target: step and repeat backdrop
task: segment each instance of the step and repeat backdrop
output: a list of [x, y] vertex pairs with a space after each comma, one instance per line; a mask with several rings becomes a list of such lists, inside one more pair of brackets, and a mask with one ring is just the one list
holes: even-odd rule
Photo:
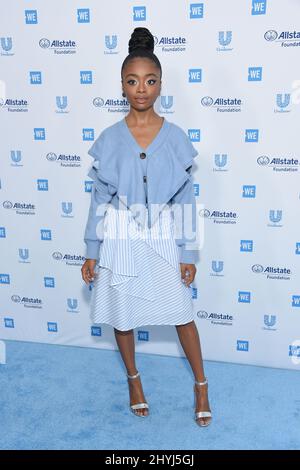
[[[300, 2], [295, 0], [238, 0], [197, 2], [164, 0], [131, 1], [65, 0], [46, 2], [13, 0], [2, 5], [0, 19], [0, 117], [1, 121], [0, 158], [1, 171], [0, 176], [1, 216], [0, 225], [0, 339], [7, 339], [109, 349], [117, 349], [111, 325], [92, 324], [90, 316], [90, 291], [81, 278], [81, 267], [85, 258], [84, 232], [89, 208], [92, 182], [87, 175], [93, 159], [86, 152], [103, 129], [121, 119], [129, 112], [128, 104], [122, 96], [120, 69], [128, 50], [128, 41], [134, 28], [145, 25], [155, 37], [155, 52], [162, 64], [162, 92], [155, 105], [156, 112], [182, 127], [198, 150], [193, 173], [196, 199], [203, 207], [199, 214], [204, 220], [204, 234], [196, 278], [191, 288], [196, 321], [205, 359], [292, 369], [300, 368], [300, 142]], [[174, 326], [147, 326], [135, 329], [136, 352], [184, 356]]]

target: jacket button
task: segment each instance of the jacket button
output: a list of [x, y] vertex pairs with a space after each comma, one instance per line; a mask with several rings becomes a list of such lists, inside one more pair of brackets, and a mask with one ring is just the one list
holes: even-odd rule
[[140, 154], [140, 158], [142, 159], [146, 158], [146, 154], [143, 152], [141, 153]]
[[146, 184], [147, 180], [147, 177], [145, 176], [143, 176], [143, 180]]

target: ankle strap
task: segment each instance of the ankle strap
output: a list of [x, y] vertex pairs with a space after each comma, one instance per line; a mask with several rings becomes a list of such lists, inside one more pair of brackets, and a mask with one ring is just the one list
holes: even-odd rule
[[127, 377], [131, 379], [132, 379], [136, 378], [140, 375], [138, 371], [137, 374], [133, 375], [131, 375], [127, 374]]
[[208, 384], [207, 378], [206, 377], [204, 382], [201, 382], [195, 381], [195, 385], [196, 384], [200, 386], [202, 386]]

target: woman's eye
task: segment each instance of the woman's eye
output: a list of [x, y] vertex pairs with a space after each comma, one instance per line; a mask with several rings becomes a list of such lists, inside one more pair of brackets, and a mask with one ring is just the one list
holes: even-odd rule
[[131, 79], [130, 80], [129, 79], [127, 83], [129, 84], [133, 84], [130, 82], [134, 82], [136, 80]]
[[152, 79], [148, 80], [148, 84], [150, 82], [155, 82], [153, 84], [157, 83], [156, 82], [156, 80], [155, 79]]

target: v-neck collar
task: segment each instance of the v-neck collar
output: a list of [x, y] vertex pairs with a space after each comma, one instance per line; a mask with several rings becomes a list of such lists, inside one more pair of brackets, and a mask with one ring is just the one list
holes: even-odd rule
[[140, 153], [144, 153], [148, 154], [151, 152], [161, 144], [166, 133], [170, 126], [170, 124], [166, 119], [165, 117], [162, 125], [158, 132], [152, 141], [146, 148], [147, 149], [142, 148], [138, 143], [130, 130], [126, 121], [125, 116], [120, 122], [121, 125], [124, 131], [124, 133], [128, 138], [131, 144], [135, 149], [137, 151]]

